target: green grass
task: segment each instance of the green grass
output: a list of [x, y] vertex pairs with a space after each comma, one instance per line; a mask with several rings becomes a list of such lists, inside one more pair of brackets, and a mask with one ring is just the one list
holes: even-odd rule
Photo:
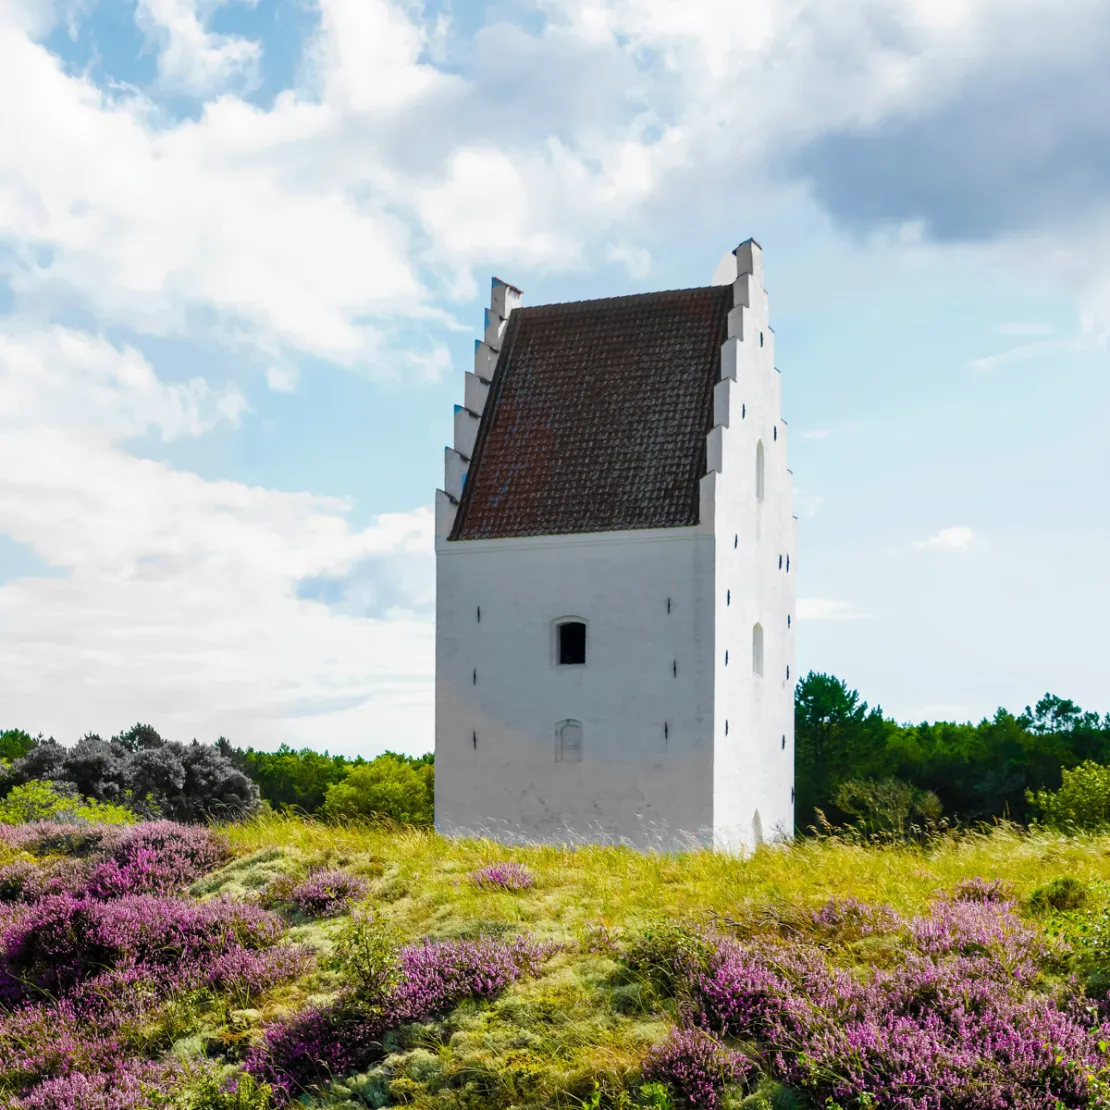
[[[1105, 901], [1110, 877], [1110, 836], [1067, 837], [1004, 827], [940, 840], [928, 846], [854, 844], [836, 840], [810, 841], [761, 850], [746, 860], [701, 850], [670, 855], [646, 854], [619, 847], [503, 846], [488, 840], [450, 840], [426, 831], [326, 824], [308, 819], [270, 815], [224, 829], [238, 855], [236, 861], [196, 884], [192, 893], [202, 897], [224, 892], [247, 897], [279, 873], [302, 874], [319, 865], [343, 867], [372, 881], [369, 901], [402, 941], [523, 932], [564, 945], [538, 980], [521, 982], [492, 1004], [465, 1004], [445, 1020], [392, 1033], [384, 1062], [364, 1075], [344, 1077], [313, 1104], [345, 1109], [406, 1103], [429, 1110], [493, 1110], [627, 1106], [630, 1084], [647, 1049], [666, 1034], [667, 1015], [647, 1005], [613, 959], [587, 951], [586, 938], [599, 927], [628, 937], [658, 917], [708, 923], [717, 918], [784, 921], [835, 896], [886, 904], [907, 915], [925, 910], [935, 894], [973, 876], [1004, 880], [1028, 908], [1032, 892], [1068, 875]], [[232, 1045], [248, 1043], [263, 1022], [333, 996], [343, 985], [327, 968], [271, 994], [256, 1011], [228, 1017], [225, 1029], [203, 1031]], [[485, 864], [514, 859], [535, 873], [535, 887], [518, 893], [483, 892], [466, 880], [469, 872]], [[293, 938], [328, 954], [342, 920], [294, 923]], [[881, 946], [861, 944], [850, 958], [865, 963], [885, 960]]]
[[[470, 935], [483, 930], [519, 930], [562, 942], [577, 937], [586, 926], [624, 927], [656, 916], [705, 918], [784, 903], [816, 907], [832, 896], [885, 903], [902, 912], [922, 911], [936, 892], [972, 876], [1004, 880], [1023, 898], [1043, 884], [1066, 874], [1086, 883], [1110, 879], [1110, 836], [1067, 837], [1051, 833], [1029, 833], [1005, 827], [943, 840], [928, 848], [906, 845], [863, 845], [834, 840], [805, 840], [786, 847], [765, 848], [746, 860], [702, 850], [675, 854], [645, 854], [621, 847], [505, 847], [489, 840], [451, 840], [423, 831], [328, 825], [304, 819], [271, 815], [224, 829], [238, 853], [253, 856], [259, 869], [268, 865], [273, 849], [282, 848], [288, 861], [343, 866], [374, 879], [372, 900], [381, 905], [405, 939]], [[520, 893], [480, 892], [465, 880], [468, 872], [498, 860], [515, 860], [533, 870], [536, 887]], [[225, 875], [239, 868], [237, 883], [245, 881], [243, 865], [234, 863]]]

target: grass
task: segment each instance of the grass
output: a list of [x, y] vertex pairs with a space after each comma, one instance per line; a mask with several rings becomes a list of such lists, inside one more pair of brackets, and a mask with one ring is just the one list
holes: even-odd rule
[[[1037, 887], [1066, 874], [1086, 883], [1110, 879], [1110, 836], [1067, 837], [1052, 833], [1030, 833], [1005, 826], [939, 841], [928, 849], [910, 845], [860, 845], [837, 840], [805, 840], [786, 847], [765, 848], [745, 860], [703, 850], [676, 854], [646, 854], [622, 847], [505, 847], [488, 840], [449, 840], [431, 832], [363, 826], [333, 826], [301, 818], [271, 815], [224, 829], [237, 850], [263, 866], [277, 847], [292, 859], [343, 866], [374, 879], [373, 901], [386, 906], [391, 922], [406, 939], [471, 935], [483, 930], [527, 930], [540, 937], [564, 942], [578, 937], [587, 926], [624, 927], [655, 917], [708, 918], [781, 903], [817, 907], [832, 897], [852, 897], [911, 913], [925, 909], [934, 893], [973, 876], [1004, 880], [1024, 899]], [[480, 891], [467, 881], [469, 871], [506, 859], [519, 862], [535, 873], [535, 887], [514, 893]]]
[[[370, 881], [369, 903], [401, 942], [523, 933], [561, 945], [538, 979], [523, 979], [491, 1002], [465, 1002], [444, 1019], [395, 1030], [385, 1038], [383, 1060], [364, 1074], [341, 1077], [303, 1105], [341, 1110], [404, 1104], [428, 1110], [574, 1110], [584, 1107], [630, 1109], [641, 1063], [651, 1047], [664, 1039], [674, 1014], [607, 949], [606, 935], [629, 941], [654, 921], [796, 921], [834, 897], [888, 905], [908, 917], [926, 911], [936, 894], [972, 877], [1004, 881], [1032, 917], [1051, 927], [1051, 908], [1068, 908], [1079, 897], [1105, 905], [1110, 895], [1110, 834], [1071, 837], [1004, 826], [939, 839], [928, 845], [867, 845], [833, 839], [801, 841], [742, 859], [705, 851], [651, 855], [620, 847], [503, 846], [490, 840], [450, 840], [428, 831], [367, 825], [333, 825], [301, 817], [268, 814], [222, 828], [236, 854], [232, 862], [194, 883], [191, 896], [257, 898], [272, 883], [302, 878], [319, 867], [339, 867]], [[233, 1000], [183, 999], [168, 1006], [156, 1025], [144, 1031], [151, 1056], [166, 1050], [200, 1065], [203, 1056], [240, 1060], [266, 1023], [333, 999], [345, 984], [327, 959], [347, 918], [309, 920], [288, 911], [291, 940], [310, 945], [324, 957], [312, 974], [273, 989], [241, 1010]], [[528, 868], [535, 885], [515, 892], [481, 888], [468, 877], [479, 868], [511, 861]], [[888, 938], [867, 938], [836, 956], [851, 963], [881, 965], [892, 957]], [[783, 1089], [747, 1095], [742, 1110], [783, 1110], [794, 1097]]]
[[[628, 1105], [626, 1093], [647, 1051], [666, 1034], [667, 1017], [645, 1003], [615, 961], [588, 940], [599, 931], [628, 936], [658, 917], [703, 922], [769, 914], [780, 919], [838, 896], [886, 904], [907, 915], [925, 911], [936, 893], [974, 876], [1005, 881], [1028, 908], [1033, 892], [1066, 875], [1093, 890], [1110, 877], [1110, 836], [1067, 837], [1003, 826], [936, 841], [931, 846], [854, 844], [838, 840], [809, 840], [762, 850], [745, 860], [706, 851], [651, 855], [620, 847], [503, 846], [488, 840], [449, 840], [429, 831], [325, 823], [272, 814], [224, 829], [238, 855], [235, 862], [198, 883], [193, 894], [249, 894], [280, 873], [300, 874], [319, 866], [343, 867], [372, 881], [370, 901], [402, 941], [524, 932], [565, 946], [537, 981], [524, 981], [490, 1004], [464, 1004], [443, 1023], [424, 1024], [390, 1034], [387, 1058], [369, 1073], [342, 1078], [311, 1104], [345, 1110], [403, 1103], [432, 1110], [479, 1110]], [[221, 1037], [247, 1040], [260, 1022], [328, 997], [341, 986], [336, 973], [325, 970], [276, 992], [258, 1012], [238, 1016]], [[467, 876], [480, 867], [513, 860], [533, 872], [535, 886], [518, 892], [480, 890]], [[338, 921], [296, 923], [292, 937], [325, 953], [332, 949]], [[862, 946], [856, 955], [868, 962], [884, 958]]]

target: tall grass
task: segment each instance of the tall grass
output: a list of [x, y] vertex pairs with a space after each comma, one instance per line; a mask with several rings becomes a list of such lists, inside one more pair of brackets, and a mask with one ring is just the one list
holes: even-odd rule
[[[884, 903], [909, 914], [923, 910], [934, 893], [972, 876], [1002, 879], [1023, 897], [1043, 883], [1066, 873], [1085, 882], [1110, 878], [1110, 835], [1066, 836], [1005, 826], [941, 838], [927, 845], [864, 845], [836, 839], [801, 840], [785, 846], [764, 848], [743, 859], [703, 849], [672, 854], [640, 852], [626, 847], [532, 845], [508, 847], [486, 839], [455, 840], [428, 831], [367, 825], [334, 825], [308, 818], [268, 814], [224, 829], [236, 850], [248, 854], [278, 847], [319, 863], [373, 866], [387, 877], [382, 887], [395, 925], [409, 937], [456, 934], [481, 927], [518, 926], [561, 939], [588, 925], [618, 926], [656, 916], [683, 917], [711, 916], [768, 903], [823, 904], [831, 895]], [[491, 863], [512, 860], [524, 865], [536, 876], [535, 887], [517, 892], [482, 891], [466, 881], [467, 873]]]

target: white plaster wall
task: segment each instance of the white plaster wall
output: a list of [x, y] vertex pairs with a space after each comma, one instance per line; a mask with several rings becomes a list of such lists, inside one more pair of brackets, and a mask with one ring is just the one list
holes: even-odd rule
[[[627, 841], [643, 847], [674, 848], [695, 838], [709, 844], [714, 826], [713, 728], [714, 618], [714, 537], [701, 528], [680, 528], [569, 536], [437, 543], [436, 822], [441, 832], [488, 832], [502, 839]], [[560, 666], [555, 662], [553, 622], [571, 615], [587, 621], [587, 661], [584, 667]], [[577, 763], [555, 761], [555, 725], [566, 718], [583, 722], [583, 760]]]
[[[792, 514], [791, 479], [786, 463], [786, 426], [781, 417], [781, 378], [774, 365], [774, 335], [770, 328], [759, 247], [746, 243], [741, 249], [729, 338], [722, 352], [722, 381], [717, 388], [715, 434], [719, 439], [719, 471], [704, 479], [702, 527], [713, 529], [715, 560], [714, 838], [718, 846], [734, 850], [752, 848], [760, 835], [766, 840], [793, 831], [794, 736], [796, 528]], [[763, 676], [753, 674], [752, 632], [757, 621], [764, 628]], [[756, 454], [759, 441], [764, 447], [765, 495], [761, 502], [756, 496]]]

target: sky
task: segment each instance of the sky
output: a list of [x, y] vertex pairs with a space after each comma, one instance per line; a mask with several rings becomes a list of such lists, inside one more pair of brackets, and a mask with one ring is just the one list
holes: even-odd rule
[[527, 304], [708, 284], [722, 254], [750, 236], [763, 245], [799, 521], [798, 669], [834, 672], [898, 720], [973, 719], [1033, 703], [1047, 691], [1109, 711], [1110, 478], [1110, 5], [1098, 0], [599, 0], [0, 0], [0, 724], [69, 741], [147, 721], [168, 737], [274, 748], [282, 742], [349, 754], [430, 750], [433, 736], [434, 565], [431, 506], [493, 274], [521, 287]]

